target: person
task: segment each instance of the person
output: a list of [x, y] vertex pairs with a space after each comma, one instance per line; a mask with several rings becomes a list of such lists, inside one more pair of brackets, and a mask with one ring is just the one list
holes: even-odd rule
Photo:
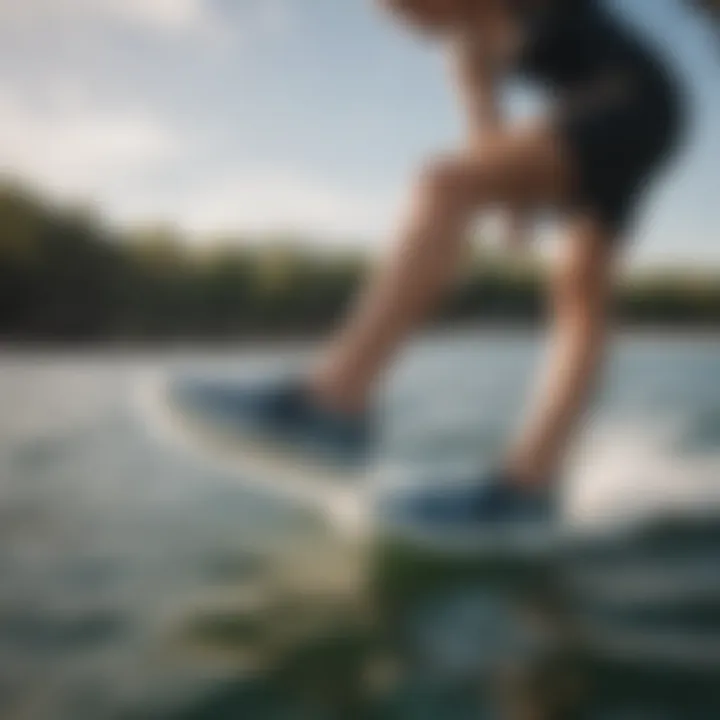
[[[599, 0], [383, 0], [382, 5], [409, 26], [447, 43], [468, 119], [468, 144], [457, 153], [440, 156], [425, 164], [416, 181], [410, 212], [399, 229], [396, 249], [369, 282], [344, 325], [306, 377], [253, 388], [203, 389], [191, 401], [211, 409], [220, 406], [244, 428], [300, 453], [343, 463], [359, 463], [369, 454], [375, 432], [370, 409], [378, 381], [403, 344], [449, 289], [465, 247], [468, 227], [479, 212], [498, 205], [508, 210], [510, 234], [517, 239], [527, 232], [535, 211], [555, 210], [565, 227], [562, 254], [551, 284], [552, 320], [550, 350], [529, 414], [496, 472], [450, 488], [417, 492], [406, 510], [416, 517], [441, 528], [488, 527], [518, 523], [550, 523], [557, 510], [555, 491], [565, 452], [589, 400], [607, 346], [609, 297], [613, 273], [641, 199], [679, 142], [683, 125], [682, 88], [657, 52]], [[504, 119], [498, 99], [502, 80], [520, 76], [547, 89], [551, 107], [540, 119], [510, 124]]]

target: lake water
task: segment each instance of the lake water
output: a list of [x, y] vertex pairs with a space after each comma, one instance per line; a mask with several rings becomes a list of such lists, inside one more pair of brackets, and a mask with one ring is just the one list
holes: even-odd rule
[[[370, 636], [348, 608], [358, 604], [367, 565], [358, 560], [356, 549], [327, 529], [312, 510], [243, 483], [240, 477], [158, 440], [134, 401], [140, 383], [151, 373], [263, 371], [304, 353], [286, 350], [282, 353], [227, 349], [210, 352], [67, 353], [3, 351], [0, 361], [0, 717], [37, 720], [103, 720], [111, 718], [232, 718], [327, 717], [326, 702], [341, 683], [309, 692], [303, 674], [314, 663], [299, 651], [299, 638], [334, 638], [335, 670]], [[597, 404], [571, 462], [566, 502], [568, 517], [581, 525], [699, 510], [709, 517], [720, 500], [720, 338], [647, 336], [619, 339]], [[532, 368], [542, 354], [536, 336], [480, 333], [427, 339], [409, 351], [389, 380], [384, 396], [383, 456], [394, 465], [408, 466], [466, 457], [485, 464], [498, 453], [522, 408]], [[428, 663], [401, 669], [395, 661], [377, 662], [365, 687], [379, 687], [372, 717], [411, 718], [479, 717], [472, 701], [447, 678], [454, 674]], [[692, 717], [646, 710], [608, 710], [604, 717]], [[718, 568], [713, 551], [701, 554], [702, 567]], [[327, 629], [331, 619], [353, 632]], [[427, 629], [442, 624], [436, 619], [419, 623]]]

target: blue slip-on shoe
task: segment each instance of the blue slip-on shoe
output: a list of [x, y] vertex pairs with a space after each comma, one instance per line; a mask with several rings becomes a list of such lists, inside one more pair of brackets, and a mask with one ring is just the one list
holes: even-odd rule
[[172, 409], [204, 430], [222, 436], [225, 440], [282, 457], [285, 463], [293, 461], [303, 462], [310, 461], [326, 468], [352, 472], [360, 471], [369, 460], [372, 448], [372, 422], [366, 414], [355, 416], [335, 412], [319, 405], [298, 381], [292, 380], [241, 383], [233, 380], [204, 380], [182, 379], [171, 383], [167, 391], [168, 401]]
[[379, 507], [380, 525], [388, 536], [440, 551], [472, 552], [480, 550], [543, 552], [553, 547], [559, 536], [558, 505], [555, 488], [525, 488], [516, 483], [506, 473], [496, 472], [483, 479], [406, 488], [385, 499]]

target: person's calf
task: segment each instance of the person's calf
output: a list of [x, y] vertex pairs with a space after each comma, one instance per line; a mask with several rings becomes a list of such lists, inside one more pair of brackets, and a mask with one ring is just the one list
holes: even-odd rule
[[474, 211], [483, 202], [472, 193], [469, 178], [462, 165], [454, 158], [443, 158], [428, 164], [420, 174], [415, 190], [413, 207], [397, 246], [385, 265], [377, 271], [349, 319], [313, 374], [311, 386], [326, 403], [343, 409], [364, 407], [379, 374], [389, 362], [398, 346], [432, 310], [451, 283], [464, 245], [466, 229]]

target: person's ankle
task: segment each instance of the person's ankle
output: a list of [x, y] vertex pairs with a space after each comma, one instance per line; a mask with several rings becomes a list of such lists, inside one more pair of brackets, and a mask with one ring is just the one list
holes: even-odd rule
[[507, 482], [524, 491], [531, 492], [539, 492], [547, 489], [552, 482], [554, 476], [554, 472], [537, 463], [530, 463], [515, 459], [509, 459], [504, 466], [504, 476]]
[[351, 417], [358, 417], [367, 414], [367, 399], [361, 393], [350, 392], [343, 387], [324, 378], [311, 375], [305, 383], [305, 390], [317, 405], [332, 412]]

